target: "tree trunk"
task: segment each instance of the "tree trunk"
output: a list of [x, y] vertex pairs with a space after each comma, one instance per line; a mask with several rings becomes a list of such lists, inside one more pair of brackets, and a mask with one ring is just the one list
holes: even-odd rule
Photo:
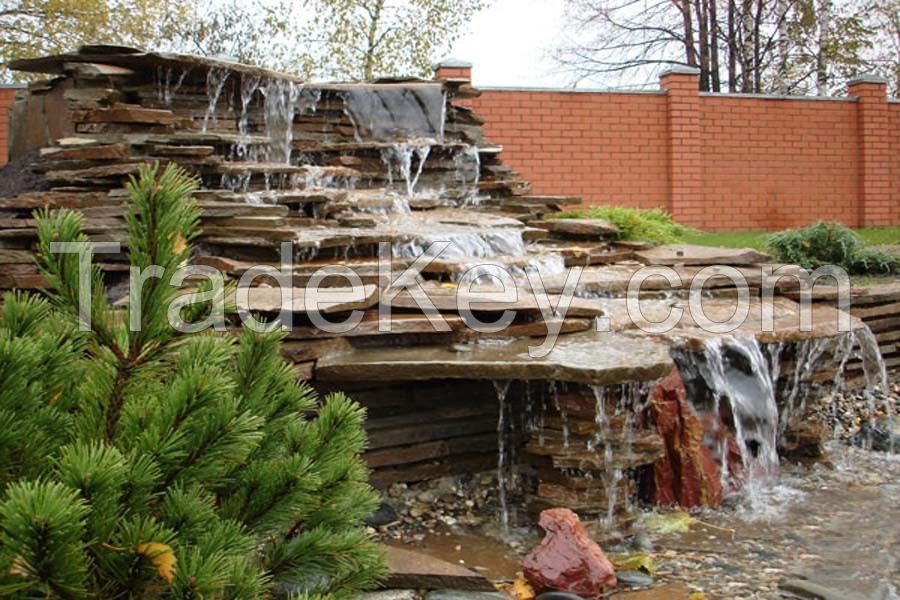
[[717, 14], [717, 0], [706, 0], [708, 3], [708, 14], [710, 26], [710, 58], [711, 86], [713, 92], [721, 92], [721, 87], [720, 74], [719, 53], [718, 48], [720, 35]]
[[694, 46], [694, 37], [693, 26], [690, 7], [690, 0], [682, 0], [680, 6], [683, 18], [684, 36], [684, 42], [687, 64], [691, 66], [697, 66], [697, 61], [696, 50]]
[[736, 18], [736, 4], [735, 0], [728, 0], [727, 26], [728, 76], [728, 91], [734, 94], [737, 90], [737, 44], [735, 20]]
[[777, 0], [776, 9], [776, 15], [778, 60], [777, 79], [775, 83], [775, 88], [778, 93], [783, 95], [789, 93], [789, 63], [790, 41], [787, 29], [787, 15], [789, 8], [789, 0]]
[[753, 8], [753, 0], [742, 0], [741, 11], [741, 26], [740, 35], [741, 47], [740, 52], [741, 74], [741, 91], [745, 93], [751, 93], [753, 90], [753, 75], [754, 71], [753, 58], [753, 33], [754, 29]]
[[832, 5], [830, 0], [821, 0], [816, 6], [816, 19], [818, 23], [819, 38], [816, 59], [816, 83], [817, 95], [824, 96], [828, 94], [828, 51], [831, 40], [831, 17]]
[[710, 91], [710, 68], [709, 45], [709, 37], [707, 7], [706, 0], [697, 0], [697, 14], [699, 45], [699, 59], [700, 73], [699, 84], [702, 91]]
[[754, 84], [754, 93], [762, 93], [762, 71], [761, 48], [761, 40], [762, 34], [761, 30], [764, 7], [764, 0], [757, 0], [756, 7], [756, 12], [754, 20], [753, 37], [753, 46]]
[[367, 48], [364, 59], [364, 81], [370, 81], [374, 79], [374, 71], [376, 59], [377, 43], [377, 36], [385, 0], [376, 0], [376, 1], [370, 13], [370, 20], [367, 35]]

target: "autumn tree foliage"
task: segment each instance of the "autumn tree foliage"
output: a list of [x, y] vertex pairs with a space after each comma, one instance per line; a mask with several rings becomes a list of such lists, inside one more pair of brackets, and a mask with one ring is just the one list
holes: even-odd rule
[[321, 399], [297, 379], [292, 367], [279, 355], [279, 334], [176, 334], [168, 325], [166, 308], [180, 291], [164, 282], [190, 255], [190, 242], [197, 233], [198, 210], [189, 198], [195, 183], [176, 168], [147, 167], [129, 186], [128, 243], [133, 267], [161, 266], [165, 277], [136, 291], [143, 305], [136, 327], [107, 301], [99, 269], [90, 272], [94, 290], [79, 310], [79, 260], [91, 251], [85, 247], [74, 253], [52, 252], [57, 242], [85, 242], [80, 214], [65, 210], [39, 215], [39, 264], [51, 287], [46, 298], [11, 292], [4, 298], [0, 312], [0, 594], [21, 598], [254, 598], [344, 596], [373, 584], [383, 571], [380, 553], [361, 522], [378, 504], [360, 456], [365, 444], [362, 409], [339, 393]]
[[[243, 0], [223, 0], [213, 3], [189, 0], [0, 0], [0, 60], [33, 57], [73, 50], [84, 44], [107, 43], [146, 49], [221, 56], [288, 72], [311, 79], [369, 80], [379, 76], [430, 76], [433, 62], [444, 57], [476, 13], [492, 0], [264, 0], [256, 3]], [[24, 76], [7, 73], [7, 77]]]

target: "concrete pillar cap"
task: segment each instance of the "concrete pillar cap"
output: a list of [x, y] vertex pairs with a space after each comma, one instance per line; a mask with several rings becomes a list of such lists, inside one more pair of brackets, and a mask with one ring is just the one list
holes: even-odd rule
[[458, 68], [462, 69], [467, 68], [472, 68], [473, 64], [470, 62], [455, 58], [446, 58], [436, 63], [434, 66], [435, 69], [440, 68]]
[[662, 71], [659, 75], [660, 78], [665, 77], [669, 75], [695, 75], [699, 76], [700, 72], [700, 68], [688, 66], [674, 66], [666, 69]]
[[886, 79], [877, 75], [871, 74], [865, 74], [867, 75], [862, 75], [848, 81], [846, 85], [851, 86], [858, 84], [882, 84], [886, 85], [887, 81]]

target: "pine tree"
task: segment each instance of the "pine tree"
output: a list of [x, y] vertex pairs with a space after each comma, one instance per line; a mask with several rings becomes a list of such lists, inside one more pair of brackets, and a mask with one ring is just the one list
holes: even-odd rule
[[80, 327], [89, 315], [79, 313], [78, 254], [52, 253], [52, 242], [86, 242], [80, 213], [63, 210], [38, 214], [40, 270], [49, 283], [46, 298], [7, 293], [0, 311], [0, 594], [20, 598], [215, 598], [342, 597], [374, 584], [383, 572], [382, 556], [361, 522], [378, 504], [359, 455], [365, 446], [362, 409], [339, 393], [320, 400], [279, 355], [280, 334], [176, 334], [168, 325], [166, 308], [179, 291], [166, 282], [190, 256], [190, 243], [198, 231], [198, 210], [190, 199], [195, 183], [171, 165], [163, 170], [150, 166], [130, 182], [127, 221], [129, 255], [133, 267], [161, 266], [165, 276], [150, 280], [130, 297], [141, 302], [138, 329], [131, 331], [127, 316], [109, 304], [99, 268], [91, 269], [90, 328]]

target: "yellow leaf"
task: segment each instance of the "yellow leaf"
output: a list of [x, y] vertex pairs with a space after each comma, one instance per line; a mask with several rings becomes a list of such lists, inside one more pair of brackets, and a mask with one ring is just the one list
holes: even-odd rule
[[684, 533], [690, 530], [691, 525], [695, 522], [695, 519], [685, 512], [674, 512], [672, 513], [649, 513], [641, 519], [642, 524], [646, 530], [662, 535], [669, 534]]
[[628, 571], [640, 571], [652, 576], [655, 575], [656, 567], [653, 560], [649, 554], [638, 552], [633, 553], [614, 555], [608, 556], [617, 570]]
[[690, 593], [689, 600], [708, 600], [708, 596], [705, 593], [701, 592], [695, 592], [691, 594]]
[[176, 569], [177, 560], [173, 551], [168, 545], [154, 542], [150, 542], [137, 546], [137, 553], [146, 557], [156, 569], [158, 575], [168, 583], [172, 582]]
[[512, 584], [506, 585], [497, 585], [498, 588], [505, 592], [515, 600], [533, 600], [535, 597], [535, 593], [533, 589], [520, 573], [517, 578]]

